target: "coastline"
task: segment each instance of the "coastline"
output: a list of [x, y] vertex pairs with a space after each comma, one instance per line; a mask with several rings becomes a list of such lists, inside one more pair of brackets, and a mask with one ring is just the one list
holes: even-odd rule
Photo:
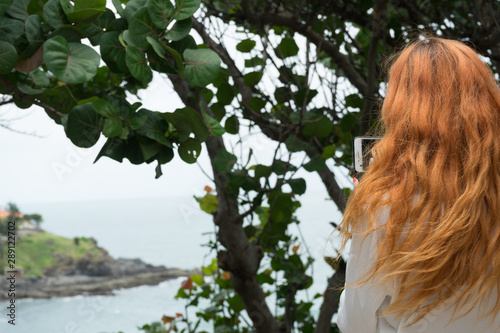
[[[199, 273], [197, 270], [168, 269], [161, 266], [154, 271], [118, 276], [99, 276], [77, 275], [53, 277], [35, 278], [29, 278], [16, 280], [16, 298], [44, 298], [63, 297], [81, 295], [114, 295], [113, 291], [118, 289], [129, 288], [144, 285], [156, 285], [166, 280]], [[0, 284], [2, 291], [8, 290], [8, 281], [4, 278]], [[0, 301], [8, 300], [7, 293], [3, 291], [0, 295]]]

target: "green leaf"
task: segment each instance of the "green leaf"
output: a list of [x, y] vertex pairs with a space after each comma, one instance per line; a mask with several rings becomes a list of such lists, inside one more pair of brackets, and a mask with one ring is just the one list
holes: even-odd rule
[[51, 37], [60, 36], [64, 38], [67, 42], [81, 43], [81, 39], [85, 37], [85, 32], [76, 26], [72, 25], [63, 25], [51, 33]]
[[64, 12], [59, 0], [50, 0], [43, 6], [43, 16], [45, 20], [51, 26], [55, 29], [60, 28], [62, 25], [70, 23], [69, 22]]
[[197, 45], [195, 40], [194, 39], [191, 35], [187, 35], [186, 37], [178, 41], [173, 41], [169, 44], [171, 48], [175, 50], [180, 54], [181, 54], [187, 49], [197, 49]]
[[317, 155], [311, 159], [310, 160], [309, 162], [303, 165], [304, 169], [309, 172], [320, 171], [325, 167], [326, 167], [325, 160], [319, 155]]
[[68, 43], [62, 36], [57, 36], [48, 40], [44, 43], [43, 58], [48, 69], [61, 81], [74, 84], [83, 83], [88, 81], [94, 77], [100, 62], [100, 57], [98, 53], [88, 46], [77, 43]]
[[125, 47], [120, 43], [119, 38], [120, 33], [116, 31], [110, 31], [112, 32], [107, 32], [102, 35], [99, 41], [102, 58], [105, 63], [109, 66], [110, 70], [114, 72], [121, 73], [127, 71], [126, 58], [126, 54]]
[[212, 194], [207, 194], [199, 200], [200, 208], [200, 209], [209, 214], [211, 214], [216, 211], [218, 202], [216, 196]]
[[12, 5], [5, 13], [12, 17], [20, 20], [25, 21], [29, 15], [27, 9], [30, 0], [15, 0]]
[[197, 140], [200, 142], [204, 142], [207, 138], [209, 134], [208, 127], [205, 125], [204, 120], [200, 114], [194, 109], [189, 107], [184, 107], [186, 108], [178, 109], [174, 112], [176, 113], [178, 112], [184, 116], [188, 119], [192, 129], [192, 131], [195, 135]]
[[170, 0], [149, 0], [147, 6], [150, 17], [152, 21], [157, 27], [161, 29], [165, 29], [171, 21], [175, 11], [174, 7]]
[[54, 88], [46, 90], [39, 97], [42, 102], [54, 108], [63, 113], [69, 113], [71, 109], [77, 105], [77, 102], [70, 90], [66, 85], [58, 86]]
[[186, 20], [181, 20], [176, 22], [167, 32], [164, 36], [166, 39], [174, 41], [178, 41], [186, 37], [190, 32], [192, 27], [192, 23], [191, 19], [184, 19]]
[[292, 190], [295, 194], [300, 195], [304, 194], [306, 190], [306, 181], [302, 178], [299, 178], [295, 179], [290, 179], [288, 182]]
[[239, 131], [239, 121], [236, 115], [232, 115], [226, 119], [224, 127], [226, 132], [230, 133], [231, 134], [237, 134]]
[[265, 66], [265, 62], [260, 56], [256, 56], [248, 60], [247, 58], [245, 61], [245, 67], [249, 67], [250, 68], [260, 66]]
[[240, 42], [236, 45], [236, 49], [241, 52], [246, 53], [250, 52], [256, 45], [256, 42], [253, 40], [248, 39]]
[[244, 80], [244, 84], [247, 86], [253, 86], [257, 84], [261, 79], [263, 75], [263, 73], [261, 72], [252, 72], [245, 74], [243, 78]]
[[26, 19], [25, 26], [26, 36], [29, 43], [41, 43], [45, 40], [44, 39], [40, 17], [37, 15], [31, 15]]
[[204, 280], [203, 275], [199, 274], [193, 274], [195, 275], [191, 275], [190, 277], [193, 282], [199, 286], [201, 286], [204, 282]]
[[112, 159], [121, 163], [126, 154], [125, 151], [126, 147], [126, 143], [121, 139], [114, 137], [116, 138], [109, 138], [103, 146], [94, 161], [95, 164], [102, 156], [106, 156]]
[[304, 125], [302, 133], [306, 136], [316, 136], [322, 138], [329, 136], [332, 132], [334, 126], [332, 122], [328, 117], [324, 116], [323, 117], [313, 122], [310, 122]]
[[123, 17], [124, 15], [124, 8], [122, 6], [122, 2], [119, 0], [112, 0], [112, 3], [115, 8], [117, 13], [121, 16]]
[[208, 126], [209, 132], [212, 136], [217, 137], [222, 135], [225, 133], [225, 129], [222, 126], [217, 120], [210, 116], [207, 116], [208, 122]]
[[189, 18], [197, 11], [200, 6], [201, 2], [201, 0], [175, 0], [176, 7], [174, 17], [177, 20], [183, 20]]
[[325, 147], [324, 147], [323, 151], [321, 155], [322, 158], [326, 160], [327, 159], [331, 158], [335, 156], [336, 149], [335, 145], [331, 144], [333, 145], [329, 145]]
[[104, 11], [106, 8], [106, 0], [74, 0], [74, 11], [76, 11], [88, 9], [94, 9]]
[[111, 137], [120, 136], [122, 132], [123, 128], [121, 120], [108, 118], [104, 120], [103, 133], [106, 137]]
[[190, 135], [192, 131], [192, 127], [188, 118], [182, 114], [179, 110], [174, 111], [176, 112], [170, 113], [161, 113], [160, 115], [170, 124], [174, 126], [178, 136], [178, 140], [181, 142], [188, 140]]
[[149, 10], [145, 7], [138, 10], [132, 17], [130, 21], [129, 28], [129, 35], [134, 44], [139, 47], [146, 50], [149, 45], [146, 38], [147, 36], [154, 37], [158, 35], [159, 29], [153, 23], [149, 15], [148, 11]]
[[235, 313], [239, 313], [243, 311], [244, 309], [244, 305], [239, 295], [235, 294], [235, 295], [226, 299], [230, 307]]
[[146, 37], [146, 38], [148, 42], [152, 47], [156, 54], [163, 59], [167, 59], [164, 54], [166, 52], [164, 47], [156, 40], [149, 36]]
[[95, 112], [90, 103], [75, 106], [70, 112], [67, 123], [66, 132], [67, 137], [78, 147], [87, 148], [91, 147], [98, 141], [100, 134], [100, 127], [101, 117]]
[[4, 41], [0, 41], [0, 74], [6, 74], [10, 73], [12, 69], [13, 69], [17, 62], [18, 58], [16, 50], [11, 44]]
[[293, 152], [303, 151], [309, 148], [310, 146], [309, 144], [301, 140], [294, 135], [292, 134], [285, 140], [285, 144], [288, 151]]
[[30, 83], [35, 86], [46, 88], [50, 85], [50, 81], [46, 73], [43, 71], [39, 69], [35, 69], [35, 70], [29, 73], [27, 78]]
[[345, 97], [345, 105], [348, 107], [357, 108], [355, 109], [360, 109], [363, 107], [364, 101], [362, 97], [361, 97], [357, 94], [351, 94]]
[[200, 143], [197, 141], [193, 139], [189, 139], [185, 141], [180, 143], [178, 150], [179, 155], [183, 161], [190, 164], [195, 163], [201, 152], [202, 147]]
[[13, 44], [16, 39], [23, 33], [24, 25], [22, 21], [14, 19], [9, 18], [3, 15], [0, 19], [0, 40], [8, 42]]
[[147, 0], [132, 0], [127, 3], [125, 8], [124, 11], [124, 15], [129, 24], [131, 20], [133, 15], [140, 9], [146, 6], [147, 4]]
[[101, 37], [107, 30], [111, 28], [111, 26], [116, 19], [114, 13], [110, 9], [106, 9], [104, 13], [95, 20], [83, 28], [92, 45], [98, 45]]
[[120, 115], [118, 109], [110, 102], [106, 100], [102, 99], [99, 98], [99, 99], [92, 101], [91, 105], [96, 112], [102, 116], [110, 118], [113, 117], [119, 117]]
[[223, 147], [219, 152], [214, 159], [213, 164], [216, 171], [225, 173], [230, 172], [232, 168], [237, 161], [237, 160], [236, 156], [228, 152]]
[[157, 142], [148, 138], [140, 136], [137, 136], [138, 139], [140, 147], [144, 160], [148, 163], [150, 163], [150, 161], [154, 160], [154, 156], [160, 152], [162, 145]]
[[23, 93], [29, 95], [36, 95], [41, 93], [45, 90], [43, 89], [37, 89], [30, 86], [24, 83], [19, 82], [17, 85], [18, 89]]
[[259, 164], [254, 166], [254, 177], [257, 179], [263, 177], [267, 178], [270, 174], [271, 173], [271, 169], [269, 166], [261, 165], [263, 164]]
[[67, 13], [67, 17], [70, 22], [75, 23], [85, 22], [89, 22], [94, 20], [106, 10], [106, 0], [75, 0], [73, 10], [69, 13]]
[[272, 171], [277, 175], [281, 175], [285, 174], [286, 171], [295, 171], [297, 168], [293, 165], [291, 163], [280, 160], [274, 160], [272, 166]]
[[147, 116], [139, 116], [135, 115], [130, 119], [130, 123], [132, 130], [136, 130], [143, 126], [145, 123], [147, 119]]
[[233, 88], [228, 82], [223, 82], [218, 88], [216, 95], [218, 102], [224, 105], [229, 105], [232, 101], [234, 99], [234, 95]]
[[253, 110], [257, 112], [259, 112], [265, 107], [267, 103], [264, 99], [260, 97], [255, 96], [253, 97], [252, 97], [250, 101], [250, 105]]
[[0, 0], [0, 16], [4, 16], [3, 15], [8, 8], [12, 5], [13, 1], [14, 0]]
[[298, 53], [299, 49], [294, 39], [290, 38], [286, 37], [288, 38], [283, 38], [280, 43], [275, 50], [276, 56], [281, 59], [283, 59], [289, 57], [296, 56]]
[[126, 64], [129, 69], [131, 74], [137, 79], [142, 82], [145, 87], [148, 83], [152, 81], [153, 75], [151, 68], [148, 65], [145, 57], [143, 52], [133, 46], [129, 45], [126, 48]]
[[188, 79], [192, 85], [203, 87], [214, 81], [218, 76], [220, 68], [220, 58], [214, 51], [207, 49], [186, 49], [183, 54], [184, 60], [186, 61], [185, 72]]
[[135, 114], [138, 116], [146, 116], [147, 118], [144, 124], [135, 131], [144, 136], [154, 140], [172, 149], [172, 143], [165, 137], [165, 133], [168, 129], [168, 125], [157, 112], [155, 112], [145, 109], [141, 109]]

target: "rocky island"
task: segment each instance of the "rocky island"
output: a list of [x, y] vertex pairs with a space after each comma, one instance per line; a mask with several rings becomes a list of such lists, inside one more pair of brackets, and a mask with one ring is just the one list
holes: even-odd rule
[[[112, 258], [106, 250], [98, 246], [94, 238], [77, 237], [70, 239], [47, 232], [23, 217], [19, 212], [15, 217], [17, 221], [15, 250], [16, 256], [16, 298], [44, 298], [83, 295], [107, 295], [112, 294], [113, 290], [133, 287], [141, 285], [154, 285], [166, 280], [183, 276], [188, 276], [197, 272], [147, 264], [139, 259]], [[0, 279], [0, 300], [6, 300], [8, 287], [10, 283], [6, 278], [12, 274], [7, 266], [7, 242], [11, 240], [7, 237], [7, 233], [0, 232], [0, 268], [4, 273], [4, 278]], [[3, 225], [0, 220], [0, 230]]]

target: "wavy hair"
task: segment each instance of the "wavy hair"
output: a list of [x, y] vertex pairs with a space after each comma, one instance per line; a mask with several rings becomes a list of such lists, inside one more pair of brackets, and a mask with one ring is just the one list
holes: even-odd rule
[[[393, 314], [397, 317], [415, 318], [410, 324], [418, 322], [428, 313], [445, 305], [454, 306], [453, 318], [459, 309], [465, 310], [459, 317], [464, 316], [484, 300], [495, 297], [496, 303], [484, 316], [500, 312], [500, 184], [500, 90], [492, 72], [473, 49], [461, 42], [433, 37], [429, 37], [409, 44], [391, 59], [386, 96], [382, 105], [380, 122], [382, 139], [372, 148], [376, 155], [373, 162], [350, 197], [339, 229], [342, 236], [342, 251], [351, 236], [356, 233], [366, 234], [382, 227], [383, 235], [379, 241], [376, 260], [372, 268], [358, 284], [363, 284], [375, 277], [382, 282], [395, 282], [400, 291], [382, 315]], [[377, 210], [389, 207], [388, 221], [381, 225], [376, 222]]]

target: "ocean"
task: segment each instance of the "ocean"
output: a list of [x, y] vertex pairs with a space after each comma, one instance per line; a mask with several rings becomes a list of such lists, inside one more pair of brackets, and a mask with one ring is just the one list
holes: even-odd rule
[[[208, 253], [208, 247], [201, 246], [214, 239], [214, 227], [211, 216], [201, 211], [193, 197], [173, 196], [150, 198], [49, 203], [17, 203], [21, 210], [27, 213], [40, 213], [43, 217], [42, 229], [66, 237], [92, 237], [114, 257], [139, 258], [148, 263], [174, 268], [192, 269], [209, 264], [215, 253]], [[16, 301], [16, 326], [7, 323], [7, 302], [0, 302], [0, 333], [31, 333], [35, 331], [43, 333], [139, 333], [138, 327], [161, 319], [162, 315], [172, 315], [184, 312], [184, 301], [173, 299], [184, 277], [166, 281], [156, 286], [143, 286], [127, 289], [117, 290], [113, 296], [81, 296], [46, 299], [21, 299]], [[310, 300], [317, 293], [324, 293], [326, 281], [333, 271], [322, 258], [334, 255], [335, 236], [329, 237], [333, 229], [329, 222], [340, 222], [341, 216], [333, 203], [320, 193], [306, 193], [301, 199], [302, 207], [296, 212], [300, 222], [300, 229], [292, 225], [292, 232], [301, 237], [299, 253], [309, 252], [316, 260], [313, 267], [314, 285], [306, 292], [302, 292], [298, 297]], [[320, 304], [316, 303], [312, 311], [317, 314]]]

